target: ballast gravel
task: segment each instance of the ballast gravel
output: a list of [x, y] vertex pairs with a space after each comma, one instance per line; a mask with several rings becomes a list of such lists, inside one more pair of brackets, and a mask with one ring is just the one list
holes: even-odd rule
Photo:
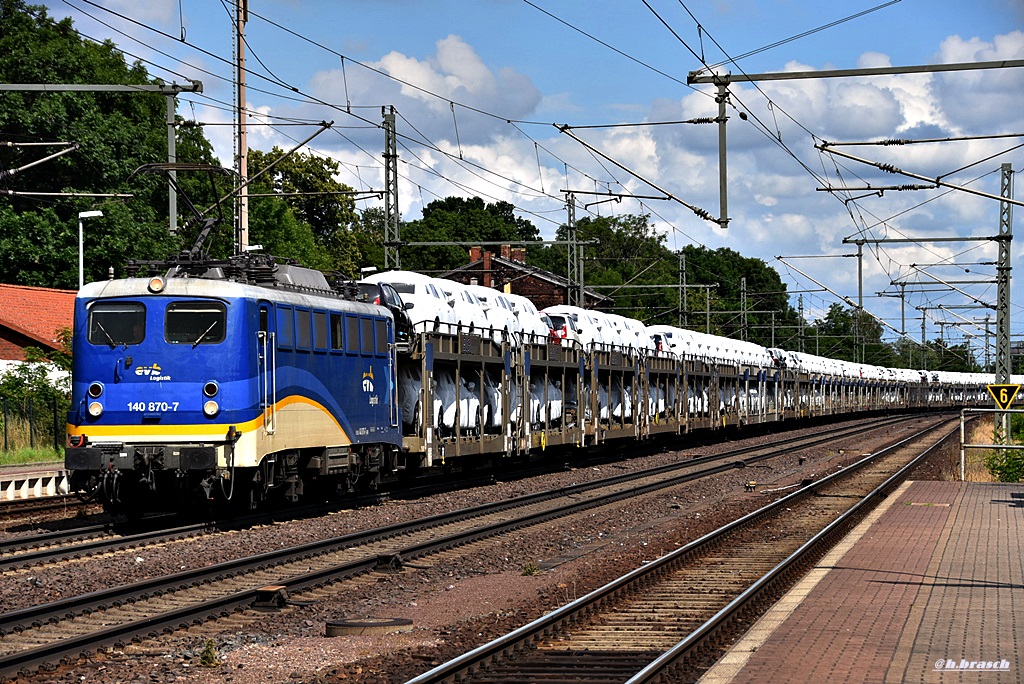
[[[883, 431], [793, 453], [754, 468], [731, 471], [625, 502], [476, 543], [385, 572], [374, 573], [312, 592], [290, 596], [297, 603], [277, 612], [248, 611], [162, 637], [97, 653], [53, 671], [17, 679], [20, 684], [62, 683], [147, 684], [188, 682], [247, 684], [274, 682], [401, 682], [530, 621], [782, 495], [801, 480], [835, 471], [912, 429], [919, 421], [915, 417]], [[773, 434], [736, 440], [635, 458], [408, 501], [394, 500], [371, 507], [134, 550], [52, 566], [8, 572], [0, 586], [0, 606], [6, 611], [254, 553], [419, 518], [492, 501], [565, 486], [700, 455], [720, 453], [741, 445], [773, 442]], [[369, 618], [411, 619], [411, 632], [325, 637], [328, 621]], [[948, 469], [950, 453], [939, 452], [916, 479], [939, 479]], [[787, 437], [820, 431], [820, 427], [782, 433]], [[757, 480], [755, 492], [745, 491], [745, 483]]]

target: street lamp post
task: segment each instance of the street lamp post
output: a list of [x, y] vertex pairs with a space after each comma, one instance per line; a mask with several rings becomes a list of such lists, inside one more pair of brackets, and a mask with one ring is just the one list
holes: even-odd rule
[[84, 286], [84, 250], [83, 219], [103, 216], [102, 211], [98, 210], [93, 210], [78, 213], [78, 260], [79, 290]]

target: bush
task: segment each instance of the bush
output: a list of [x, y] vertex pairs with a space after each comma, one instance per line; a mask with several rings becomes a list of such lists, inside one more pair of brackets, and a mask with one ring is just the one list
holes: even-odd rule
[[[1017, 450], [996, 450], [985, 457], [985, 466], [999, 482], [1018, 482], [1024, 479], [1024, 454]], [[1010, 444], [1020, 444], [1024, 435], [1024, 414], [1010, 414]]]
[[997, 450], [985, 457], [985, 466], [998, 481], [1015, 483], [1020, 481], [1024, 475], [1024, 461], [1017, 451], [1005, 450]]
[[0, 430], [3, 434], [5, 449], [13, 452], [21, 449], [54, 447], [59, 450], [64, 442], [64, 428], [69, 405], [70, 378], [67, 372], [61, 370], [53, 364], [41, 361], [30, 361], [17, 364], [0, 373]]
[[209, 668], [216, 667], [220, 664], [217, 651], [213, 639], [208, 639], [201, 654], [199, 664], [200, 666]]

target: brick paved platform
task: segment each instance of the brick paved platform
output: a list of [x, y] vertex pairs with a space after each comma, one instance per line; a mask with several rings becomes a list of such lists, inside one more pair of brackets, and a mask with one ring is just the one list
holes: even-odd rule
[[890, 683], [905, 682], [1024, 682], [1024, 485], [944, 482], [914, 482], [906, 484], [860, 525], [737, 643], [731, 651], [699, 681], [703, 684], [759, 682], [804, 684], [808, 682]]

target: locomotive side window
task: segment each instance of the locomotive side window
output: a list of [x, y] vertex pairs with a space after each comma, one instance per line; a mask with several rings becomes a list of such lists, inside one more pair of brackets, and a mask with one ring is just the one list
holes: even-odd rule
[[314, 349], [317, 351], [326, 351], [328, 346], [327, 313], [320, 311], [313, 311], [313, 327]]
[[278, 347], [284, 349], [289, 349], [293, 346], [294, 340], [294, 324], [293, 311], [291, 307], [282, 305], [277, 307]]
[[378, 355], [386, 355], [388, 350], [387, 321], [383, 319], [375, 319], [374, 321], [376, 337], [376, 351]]
[[226, 308], [223, 303], [210, 301], [171, 302], [166, 309], [165, 330], [165, 340], [172, 344], [190, 344], [194, 347], [200, 344], [217, 344], [225, 340], [226, 318]]
[[359, 353], [359, 319], [355, 316], [346, 316], [346, 351], [349, 353]]
[[112, 348], [119, 345], [140, 344], [145, 337], [146, 311], [144, 304], [131, 302], [95, 302], [89, 310], [87, 339], [90, 343], [96, 345], [106, 345]]
[[311, 349], [311, 313], [309, 309], [295, 308], [296, 328], [296, 349], [307, 351]]
[[372, 354], [374, 350], [373, 331], [373, 318], [361, 318], [359, 319], [361, 326], [361, 352], [367, 355]]
[[331, 329], [331, 349], [338, 351], [344, 350], [344, 339], [343, 335], [344, 323], [344, 315], [331, 313], [330, 317]]

